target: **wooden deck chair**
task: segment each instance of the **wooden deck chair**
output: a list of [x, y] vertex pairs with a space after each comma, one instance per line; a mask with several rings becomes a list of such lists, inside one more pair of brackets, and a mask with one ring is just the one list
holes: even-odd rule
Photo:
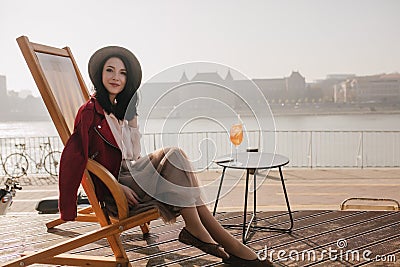
[[[79, 211], [77, 221], [98, 221], [101, 227], [97, 230], [71, 239], [43, 250], [24, 256], [5, 265], [6, 266], [25, 266], [36, 263], [81, 266], [131, 266], [125, 250], [120, 239], [120, 234], [124, 231], [136, 226], [141, 226], [143, 233], [149, 232], [147, 223], [160, 217], [158, 209], [152, 209], [137, 215], [129, 217], [128, 203], [122, 190], [117, 181], [107, 169], [95, 161], [89, 159], [85, 173], [81, 183], [91, 203], [91, 207]], [[73, 131], [74, 118], [79, 107], [89, 99], [89, 94], [70, 49], [66, 47], [61, 49], [30, 42], [26, 36], [20, 36], [17, 41], [57, 130], [64, 145]], [[111, 192], [118, 208], [118, 218], [109, 218], [103, 211], [95, 194], [94, 186], [89, 172], [98, 176]], [[66, 252], [96, 241], [106, 237], [115, 257], [91, 256], [72, 254], [66, 254]], [[61, 224], [61, 219], [46, 224], [48, 228]]]

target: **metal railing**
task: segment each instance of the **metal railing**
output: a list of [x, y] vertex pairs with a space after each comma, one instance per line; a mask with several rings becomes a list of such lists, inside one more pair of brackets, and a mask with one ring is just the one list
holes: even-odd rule
[[[243, 151], [248, 147], [268, 147], [263, 151], [273, 152], [287, 156], [290, 160], [289, 167], [317, 168], [344, 167], [356, 168], [379, 167], [400, 167], [400, 131], [277, 131], [271, 132], [249, 131], [245, 133], [246, 138], [239, 149]], [[211, 161], [216, 157], [234, 152], [234, 148], [230, 142], [228, 132], [211, 132], [169, 133], [154, 133], [144, 134], [142, 138], [142, 154], [146, 154], [160, 148], [168, 146], [178, 146], [186, 152], [191, 160], [195, 169], [210, 169], [218, 167]], [[0, 158], [3, 163], [7, 156], [16, 151], [18, 144], [25, 144], [27, 151], [37, 162], [40, 156], [40, 144], [50, 141], [51, 145], [54, 150], [62, 151], [63, 147], [60, 137], [52, 136], [50, 137], [0, 138]], [[28, 174], [37, 173], [32, 163], [32, 168], [28, 169]], [[0, 167], [0, 175], [5, 175], [4, 169]], [[44, 169], [38, 172], [45, 173]]]
[[400, 131], [295, 131], [276, 131], [277, 139], [276, 153], [287, 155], [291, 161], [289, 166], [298, 167], [355, 167], [359, 168], [370, 167], [400, 167]]
[[[273, 152], [287, 156], [290, 160], [289, 167], [318, 168], [341, 167], [363, 168], [368, 167], [400, 167], [400, 131], [273, 131], [248, 131], [246, 134], [248, 141], [244, 141], [240, 147], [243, 152], [248, 147], [260, 147], [267, 152]], [[146, 153], [166, 146], [177, 145], [183, 149], [193, 161], [195, 169], [217, 167], [209, 163], [217, 156], [234, 152], [227, 132], [193, 132], [191, 133], [179, 133], [146, 134], [143, 136]]]

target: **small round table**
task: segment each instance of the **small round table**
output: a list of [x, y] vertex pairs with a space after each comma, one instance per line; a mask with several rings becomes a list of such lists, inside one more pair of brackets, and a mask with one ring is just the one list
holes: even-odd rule
[[[213, 214], [215, 216], [222, 185], [226, 169], [229, 168], [246, 170], [246, 180], [244, 200], [244, 204], [243, 225], [234, 225], [224, 224], [224, 226], [231, 227], [240, 227], [243, 229], [242, 236], [243, 243], [246, 243], [248, 239], [248, 235], [251, 229], [266, 229], [287, 232], [291, 232], [294, 223], [285, 184], [281, 167], [286, 165], [290, 162], [287, 157], [277, 154], [272, 153], [254, 152], [243, 152], [238, 154], [238, 161], [242, 165], [235, 165], [235, 163], [231, 157], [233, 155], [225, 155], [215, 160], [215, 163], [224, 168], [223, 169], [218, 190], [217, 196], [214, 207]], [[273, 168], [278, 168], [281, 182], [286, 202], [288, 214], [290, 219], [290, 224], [289, 228], [278, 228], [252, 225], [253, 221], [256, 217], [256, 178], [257, 170], [266, 169], [271, 169]], [[254, 195], [253, 212], [252, 217], [248, 223], [246, 223], [247, 206], [249, 186], [249, 176], [251, 172], [254, 176]]]

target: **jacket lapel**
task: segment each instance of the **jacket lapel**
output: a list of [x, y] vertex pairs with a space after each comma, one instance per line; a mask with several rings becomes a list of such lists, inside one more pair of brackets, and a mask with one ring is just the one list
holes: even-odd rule
[[99, 122], [97, 122], [95, 126], [98, 133], [101, 134], [105, 141], [118, 148], [120, 148], [119, 147], [114, 137], [105, 117], [104, 111], [100, 104], [96, 101], [94, 101], [95, 105], [95, 110], [98, 115], [101, 119]]

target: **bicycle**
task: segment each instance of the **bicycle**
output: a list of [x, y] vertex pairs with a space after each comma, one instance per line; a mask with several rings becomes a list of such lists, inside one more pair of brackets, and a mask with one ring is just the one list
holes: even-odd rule
[[40, 161], [36, 162], [34, 158], [26, 152], [26, 144], [15, 144], [16, 149], [20, 151], [11, 154], [7, 156], [3, 164], [4, 169], [6, 173], [13, 178], [18, 178], [22, 176], [27, 174], [29, 163], [28, 158], [35, 163], [37, 172], [44, 167], [46, 172], [53, 176], [58, 176], [60, 158], [62, 152], [53, 150], [51, 146], [50, 141], [48, 142], [40, 144]]

